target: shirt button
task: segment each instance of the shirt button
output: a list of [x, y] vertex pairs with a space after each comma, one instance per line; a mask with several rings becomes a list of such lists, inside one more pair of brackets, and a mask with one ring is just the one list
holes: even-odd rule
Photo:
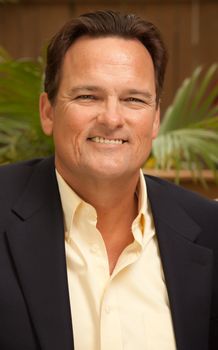
[[97, 244], [93, 244], [91, 248], [90, 249], [91, 252], [93, 253], [97, 253], [99, 250], [99, 248]]
[[72, 239], [69, 235], [66, 239], [67, 243], [70, 244], [72, 243]]
[[111, 309], [109, 305], [108, 305], [106, 306], [105, 307], [105, 311], [108, 315], [110, 313]]

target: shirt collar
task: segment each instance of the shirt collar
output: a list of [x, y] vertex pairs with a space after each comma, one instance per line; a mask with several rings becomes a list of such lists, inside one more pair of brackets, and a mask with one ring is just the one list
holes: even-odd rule
[[64, 217], [65, 235], [68, 236], [70, 232], [70, 230], [72, 223], [73, 218], [76, 211], [76, 210], [83, 201], [71, 188], [66, 182], [56, 169], [56, 175], [60, 194], [62, 206]]
[[137, 186], [136, 193], [138, 197], [138, 215], [146, 215], [148, 205], [147, 200], [147, 189], [145, 180], [144, 175], [142, 170], [140, 168], [140, 174], [139, 181]]
[[[90, 207], [90, 205], [82, 200], [72, 189], [66, 182], [56, 169], [56, 175], [60, 194], [64, 216], [65, 231], [66, 231], [65, 235], [67, 236], [69, 235], [74, 215], [78, 207], [83, 204]], [[136, 194], [138, 198], [138, 214], [133, 222], [132, 227], [133, 235], [135, 239], [141, 246], [143, 245], [145, 230], [146, 224], [145, 226], [145, 221], [148, 215], [148, 210], [147, 189], [146, 184], [142, 170], [140, 170], [139, 182], [136, 189]]]
[[133, 220], [132, 229], [133, 235], [135, 239], [136, 242], [142, 247], [144, 246], [145, 242], [146, 240], [147, 242], [147, 237], [145, 237], [145, 233], [146, 225], [147, 221], [146, 221], [149, 214], [148, 210], [149, 210], [148, 206], [147, 189], [145, 179], [143, 173], [143, 172], [140, 168], [140, 175], [138, 184], [136, 190], [136, 194], [138, 198], [138, 214], [134, 221]]

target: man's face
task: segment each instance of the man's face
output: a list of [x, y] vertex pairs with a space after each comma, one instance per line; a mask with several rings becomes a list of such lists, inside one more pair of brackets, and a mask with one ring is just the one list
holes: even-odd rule
[[156, 105], [155, 79], [153, 63], [149, 53], [139, 41], [130, 39], [128, 40], [117, 37], [96, 38], [82, 37], [75, 42], [66, 53], [63, 63], [60, 85], [54, 106], [50, 104], [45, 93], [41, 97], [41, 117], [43, 130], [48, 135], [53, 134], [55, 146], [55, 160], [57, 169], [65, 179], [69, 179], [71, 174], [82, 177], [101, 178], [108, 178], [123, 177], [138, 173], [139, 168], [145, 161], [150, 153], [152, 140], [157, 134], [159, 123], [159, 109]]

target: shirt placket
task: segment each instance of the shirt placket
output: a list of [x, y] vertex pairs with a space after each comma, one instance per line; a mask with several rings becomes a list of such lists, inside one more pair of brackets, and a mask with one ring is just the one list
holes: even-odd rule
[[118, 305], [116, 296], [116, 292], [113, 286], [113, 280], [110, 281], [105, 291], [102, 301], [100, 313], [100, 328], [99, 326], [100, 334], [100, 350], [123, 350], [122, 338], [121, 325], [120, 321]]

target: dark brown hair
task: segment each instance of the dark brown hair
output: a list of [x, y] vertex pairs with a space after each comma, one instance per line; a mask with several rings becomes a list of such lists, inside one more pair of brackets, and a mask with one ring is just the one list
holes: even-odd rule
[[61, 75], [61, 69], [64, 57], [70, 46], [80, 37], [86, 35], [97, 38], [100, 37], [115, 36], [128, 39], [137, 39], [146, 47], [152, 58], [155, 72], [156, 94], [156, 101], [159, 102], [160, 97], [163, 86], [165, 72], [167, 61], [167, 53], [158, 29], [151, 23], [133, 14], [127, 14], [127, 15], [112, 11], [96, 11], [96, 12], [84, 14], [67, 22], [53, 38], [50, 42], [47, 51], [47, 62], [45, 74], [45, 80], [44, 87], [50, 101], [52, 103], [54, 102], [58, 91]]

